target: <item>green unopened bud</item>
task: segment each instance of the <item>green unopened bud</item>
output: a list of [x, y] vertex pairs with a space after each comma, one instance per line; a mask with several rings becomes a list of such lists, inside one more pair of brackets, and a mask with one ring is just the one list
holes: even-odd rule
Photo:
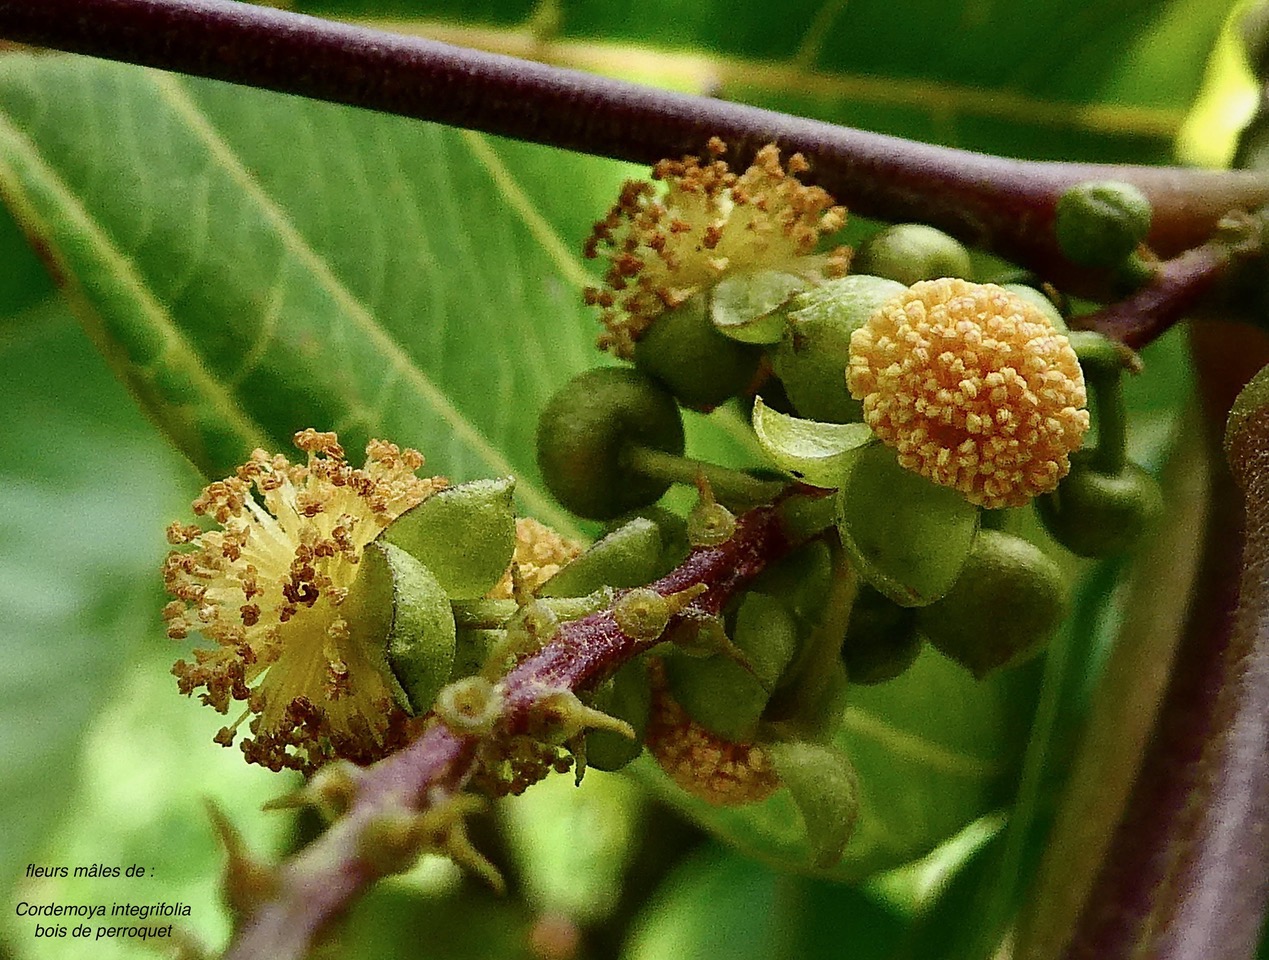
[[843, 423], [860, 420], [863, 414], [860, 402], [851, 397], [846, 385], [845, 373], [849, 360], [851, 335], [868, 321], [884, 303], [904, 292], [904, 285], [881, 277], [865, 275], [853, 275], [828, 282], [794, 298], [788, 308], [789, 331], [771, 354], [772, 364], [789, 398], [801, 416], [824, 422]]
[[996, 669], [1019, 661], [1043, 646], [1058, 628], [1066, 611], [1066, 586], [1059, 567], [1035, 545], [1019, 537], [996, 530], [982, 530], [961, 576], [945, 598], [918, 611], [918, 627], [937, 649], [981, 678]]
[[604, 536], [578, 557], [565, 566], [539, 589], [539, 595], [545, 597], [581, 597], [604, 587], [626, 588], [648, 583], [665, 574], [663, 559], [666, 549], [660, 526], [647, 518], [636, 517]]
[[899, 676], [913, 664], [921, 651], [922, 641], [917, 629], [917, 610], [897, 605], [867, 585], [861, 585], [855, 600], [841, 650], [841, 658], [851, 683], [869, 685], [886, 682]]
[[803, 819], [813, 866], [824, 870], [839, 862], [853, 833], [859, 809], [857, 778], [852, 764], [844, 754], [830, 746], [804, 741], [774, 743], [766, 747], [783, 786], [788, 789]]
[[1079, 184], [1067, 190], [1059, 199], [1056, 210], [1055, 229], [1059, 246], [1069, 259], [1078, 264], [1094, 267], [1114, 268], [1124, 263], [1149, 233], [1152, 217], [1151, 203], [1138, 188], [1130, 184], [1116, 181], [1094, 181]]
[[554, 395], [540, 416], [536, 441], [538, 462], [549, 490], [566, 507], [585, 518], [605, 520], [652, 503], [668, 489], [670, 482], [637, 474], [625, 468], [622, 454], [633, 444], [681, 456], [685, 443], [681, 414], [673, 398], [644, 374], [628, 368], [605, 367], [588, 371], [573, 379]]
[[1070, 473], [1060, 483], [1056, 491], [1039, 499], [1038, 511], [1046, 527], [1056, 540], [1077, 555], [1094, 558], [1118, 555], [1130, 551], [1161, 512], [1163, 504], [1158, 483], [1138, 465], [1128, 462], [1120, 473], [1102, 474], [1085, 458], [1074, 460]]
[[852, 269], [857, 272], [887, 278], [908, 286], [924, 280], [952, 277], [972, 279], [972, 265], [968, 250], [957, 240], [944, 232], [924, 224], [896, 224], [873, 234], [860, 245], [852, 262]]
[[709, 410], [743, 391], [754, 379], [761, 356], [759, 349], [721, 334], [710, 321], [704, 297], [697, 295], [679, 307], [663, 312], [635, 344], [634, 362], [639, 369], [662, 383], [685, 406], [700, 410]]

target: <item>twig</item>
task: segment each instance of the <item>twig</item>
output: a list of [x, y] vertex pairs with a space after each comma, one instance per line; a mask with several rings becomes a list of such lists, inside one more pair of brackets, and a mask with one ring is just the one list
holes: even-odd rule
[[1149, 243], [1160, 256], [1171, 256], [1205, 241], [1223, 214], [1269, 202], [1269, 175], [1129, 166], [1026, 162], [922, 144], [709, 98], [674, 93], [526, 61], [224, 0], [0, 0], [0, 35], [6, 39], [119, 60], [388, 112], [640, 163], [702, 151], [712, 136], [728, 142], [734, 162], [746, 165], [760, 146], [770, 142], [804, 153], [812, 163], [811, 178], [861, 214], [893, 220], [913, 219], [937, 225], [970, 243], [1000, 253], [1076, 294], [1104, 294], [1107, 278], [1075, 267], [1058, 252], [1051, 227], [1056, 199], [1069, 185], [1089, 179], [1117, 179], [1137, 184], [1150, 198], [1156, 215]]
[[[459, 793], [474, 773], [482, 737], [456, 733], [438, 719], [410, 746], [359, 773], [355, 796], [346, 812], [325, 834], [283, 866], [278, 873], [274, 894], [251, 914], [227, 954], [227, 960], [297, 960], [306, 955], [323, 930], [388, 869], [365, 854], [367, 836], [388, 815], [424, 813]], [[531, 732], [545, 696], [567, 690], [578, 692], [591, 689], [627, 661], [653, 646], [660, 638], [636, 639], [619, 629], [611, 608], [562, 625], [548, 644], [513, 668], [498, 686], [502, 698], [500, 717], [489, 738], [504, 738]], [[708, 589], [693, 601], [687, 613], [718, 614], [732, 596], [768, 565], [792, 548], [776, 508], [762, 507], [741, 516], [734, 536], [720, 546], [695, 549], [680, 567], [649, 586], [664, 597], [703, 583]]]

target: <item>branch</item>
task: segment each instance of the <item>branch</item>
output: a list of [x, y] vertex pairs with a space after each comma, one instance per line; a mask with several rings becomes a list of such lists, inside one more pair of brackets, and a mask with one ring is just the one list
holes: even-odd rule
[[[326, 927], [377, 880], [397, 868], [367, 853], [371, 837], [389, 817], [424, 814], [456, 796], [477, 770], [479, 747], [532, 731], [540, 716], [545, 696], [567, 690], [579, 692], [591, 689], [624, 663], [658, 643], [659, 639], [635, 639], [619, 629], [611, 609], [563, 624], [548, 644], [513, 668], [496, 688], [501, 698], [498, 722], [488, 736], [458, 734], [437, 719], [413, 744], [358, 773], [355, 794], [347, 810], [325, 834], [279, 869], [272, 896], [253, 910], [227, 954], [227, 960], [297, 960], [306, 955]], [[680, 567], [649, 586], [665, 597], [702, 583], [708, 589], [669, 625], [688, 614], [718, 614], [733, 596], [768, 565], [792, 548], [777, 508], [762, 507], [741, 516], [733, 537], [717, 547], [695, 549]]]
[[804, 153], [812, 164], [811, 178], [861, 214], [889, 220], [921, 220], [1026, 266], [1062, 287], [1087, 296], [1105, 292], [1108, 277], [1074, 267], [1058, 250], [1051, 227], [1057, 198], [1069, 185], [1091, 179], [1119, 179], [1139, 186], [1156, 211], [1149, 245], [1163, 257], [1205, 242], [1222, 214], [1269, 202], [1269, 174], [1125, 166], [1026, 162], [927, 145], [709, 98], [680, 94], [521, 60], [224, 0], [0, 0], [0, 37], [459, 126], [504, 136], [645, 164], [685, 154], [702, 154], [708, 139], [717, 135], [729, 144], [736, 166], [746, 166], [759, 147], [770, 142]]
[[[1234, 476], [1218, 471], [1201, 579], [1155, 729], [1130, 801], [1064, 960], [1130, 960], [1141, 956], [1160, 960], [1249, 960], [1255, 953], [1269, 892], [1269, 631], [1269, 404], [1263, 390], [1257, 406], [1228, 432]], [[1226, 387], [1243, 344], [1226, 344], [1219, 370], [1200, 364], [1208, 397]]]

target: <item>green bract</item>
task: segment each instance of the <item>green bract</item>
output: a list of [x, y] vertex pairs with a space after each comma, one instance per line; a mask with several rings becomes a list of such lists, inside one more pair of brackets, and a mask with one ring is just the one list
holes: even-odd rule
[[405, 513], [385, 529], [379, 538], [404, 550], [427, 566], [446, 593], [454, 599], [469, 599], [483, 596], [500, 581], [511, 560], [515, 547], [514, 478], [480, 480], [455, 486], [439, 492]]
[[1059, 246], [1073, 262], [1088, 266], [1113, 268], [1124, 262], [1148, 234], [1153, 216], [1149, 201], [1140, 189], [1130, 184], [1116, 181], [1089, 181], [1070, 188], [1059, 199], [1056, 210], [1055, 230]]
[[791, 612], [778, 600], [760, 593], [746, 594], [737, 611], [732, 636], [733, 643], [748, 662], [744, 665], [723, 655], [704, 657], [673, 657], [666, 660], [666, 672], [671, 693], [695, 721], [725, 739], [746, 742], [756, 733], [758, 721], [781, 674], [792, 659], [797, 647], [797, 631]]
[[978, 531], [979, 510], [956, 491], [936, 484], [900, 466], [892, 449], [877, 442], [852, 452], [838, 496], [838, 528], [844, 548], [861, 578], [895, 603], [905, 606], [923, 606], [940, 598], [951, 589], [966, 562]]
[[642, 660], [635, 660], [626, 664], [607, 682], [599, 687], [593, 698], [593, 706], [605, 713], [629, 723], [638, 737], [634, 740], [613, 731], [593, 730], [587, 733], [585, 743], [587, 765], [606, 771], [615, 771], [623, 768], [639, 756], [651, 709], [651, 688], [646, 666]]
[[794, 477], [813, 486], [832, 488], [837, 487], [844, 472], [846, 457], [850, 452], [873, 438], [871, 430], [863, 423], [824, 423], [788, 416], [768, 407], [759, 396], [755, 401], [752, 413], [752, 424], [759, 443], [774, 463]]
[[972, 279], [972, 264], [968, 251], [959, 241], [942, 231], [924, 224], [909, 223], [890, 226], [872, 235], [860, 245], [852, 262], [852, 269], [862, 274], [872, 274], [910, 286], [922, 280], [950, 277]]
[[608, 367], [591, 370], [574, 378], [554, 395], [539, 418], [536, 442], [538, 462], [547, 485], [559, 501], [576, 514], [603, 521], [651, 504], [667, 490], [670, 482], [633, 474], [622, 466], [623, 453], [635, 444], [675, 454], [683, 454], [685, 440], [680, 412], [673, 398], [642, 372], [626, 368]]
[[1024, 658], [1048, 641], [1063, 619], [1066, 608], [1066, 588], [1060, 569], [1035, 545], [1019, 537], [996, 530], [981, 530], [960, 578], [948, 595], [918, 612], [918, 626], [934, 647], [981, 678], [991, 671]]
[[814, 420], [841, 423], [860, 420], [862, 411], [860, 402], [851, 397], [846, 387], [845, 372], [849, 359], [851, 335], [874, 315], [883, 304], [904, 292], [904, 284], [876, 276], [852, 275], [831, 281], [795, 297], [788, 306], [789, 328], [783, 340], [772, 350], [772, 364], [798, 414]]
[[455, 659], [456, 629], [448, 596], [433, 573], [408, 552], [392, 544], [377, 541], [368, 545], [360, 561], [358, 574], [342, 607], [354, 639], [386, 652], [386, 659], [407, 700], [401, 704], [417, 714], [429, 710], [438, 692], [450, 679]]
[[799, 276], [778, 271], [757, 271], [730, 275], [714, 287], [710, 297], [710, 319], [717, 330], [729, 338], [746, 343], [769, 344], [778, 342], [784, 335], [787, 320], [779, 309], [808, 286], [807, 281]]
[[536, 592], [541, 597], [581, 597], [604, 587], [628, 588], [647, 584], [667, 572], [664, 560], [665, 548], [660, 527], [650, 519], [638, 517], [610, 532], [565, 566]]
[[663, 383], [682, 404], [695, 409], [710, 409], [742, 391], [753, 381], [761, 357], [758, 349], [721, 335], [710, 321], [703, 296], [695, 296], [680, 306], [662, 313], [635, 344], [634, 361], [638, 368]]
[[788, 789], [802, 817], [811, 854], [811, 865], [821, 869], [832, 867], [840, 861], [853, 832], [859, 809], [858, 786], [855, 770], [845, 754], [832, 746], [804, 741], [771, 743], [767, 748], [783, 786]]

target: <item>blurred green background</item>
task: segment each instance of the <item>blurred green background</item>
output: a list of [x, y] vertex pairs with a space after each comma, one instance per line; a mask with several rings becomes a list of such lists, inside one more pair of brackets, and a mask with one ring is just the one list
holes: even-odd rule
[[[228, 931], [215, 894], [219, 858], [202, 804], [209, 797], [228, 811], [257, 851], [280, 854], [311, 827], [258, 807], [290, 785], [210, 743], [221, 718], [177, 696], [168, 667], [185, 650], [162, 638], [159, 571], [167, 522], [184, 516], [205, 476], [220, 476], [260, 443], [284, 449], [297, 428], [337, 429], [350, 450], [379, 435], [422, 448], [432, 469], [457, 479], [515, 472], [524, 510], [571, 533], [585, 532], [543, 492], [530, 451], [535, 411], [569, 375], [594, 363], [595, 321], [578, 297], [592, 270], [579, 245], [632, 167], [494, 138], [69, 56], [6, 51], [0, 61], [0, 407], [0, 730], [2, 877], [10, 904], [181, 901], [193, 906], [188, 928], [214, 946]], [[1085, 569], [1076, 616], [1053, 654], [983, 689], [932, 658], [901, 687], [859, 694], [847, 723], [875, 808], [844, 872], [859, 877], [920, 855], [920, 861], [853, 886], [770, 869], [800, 847], [787, 802], [731, 817], [692, 807], [647, 769], [638, 777], [590, 776], [579, 790], [562, 778], [501, 806], [480, 824], [478, 841], [513, 879], [511, 896], [497, 900], [438, 861], [385, 885], [358, 908], [334, 955], [501, 958], [570, 956], [761, 958], [796, 956], [987, 958], [997, 944], [1034, 877], [1106, 649], [1132, 614], [1123, 568]], [[1225, 0], [908, 0], [793, 0], [779, 5], [698, 0], [565, 0], [561, 2], [316, 0], [295, 10], [374, 23], [915, 138], [1020, 157], [1222, 164], [1254, 96], [1235, 52]], [[1153, 349], [1134, 393], [1136, 454], [1158, 471], [1168, 458], [1189, 389], [1184, 347], [1174, 336]], [[34, 939], [32, 922], [5, 910], [0, 952], [15, 958], [149, 956], [136, 944]], [[749, 457], [742, 419], [726, 411], [691, 423], [691, 449], [720, 459]], [[129, 881], [25, 881], [25, 867], [100, 863], [151, 868], [154, 875]]]

